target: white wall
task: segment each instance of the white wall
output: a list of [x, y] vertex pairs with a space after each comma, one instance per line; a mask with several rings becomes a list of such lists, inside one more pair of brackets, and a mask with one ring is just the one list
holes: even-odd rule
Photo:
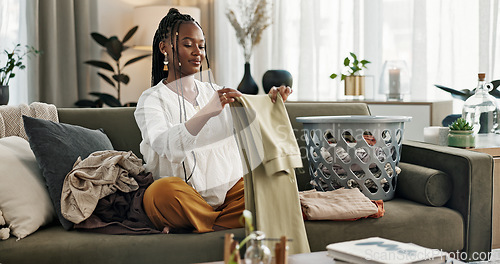
[[[197, 0], [98, 0], [98, 28], [97, 32], [107, 37], [116, 36], [121, 40], [130, 29], [137, 24], [133, 22], [133, 13], [134, 7], [142, 6], [163, 5], [180, 6], [178, 5], [196, 6]], [[127, 66], [122, 73], [129, 75], [130, 81], [128, 85], [123, 85], [121, 89], [121, 103], [136, 102], [144, 90], [148, 89], [151, 85], [151, 70], [152, 58], [149, 57]], [[122, 66], [129, 60], [138, 56], [150, 53], [145, 51], [130, 49], [124, 51], [120, 60]], [[93, 91], [99, 91], [111, 94], [117, 96], [117, 91], [104, 81], [100, 81], [100, 91], [98, 87]], [[114, 66], [114, 62], [103, 48], [100, 60], [106, 61]], [[128, 46], [133, 46], [135, 39], [139, 33], [137, 32], [132, 39], [125, 44]], [[103, 70], [102, 73], [110, 76], [109, 72]], [[168, 11], [169, 10], [165, 10], [165, 15]]]

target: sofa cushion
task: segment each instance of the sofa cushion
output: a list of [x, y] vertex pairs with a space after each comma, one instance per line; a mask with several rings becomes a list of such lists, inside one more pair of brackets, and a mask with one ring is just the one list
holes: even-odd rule
[[[0, 241], [0, 261], [5, 264], [12, 263], [35, 263], [39, 264], [68, 263], [92, 263], [96, 264], [101, 263], [112, 264], [135, 263], [197, 263], [223, 260], [224, 246], [224, 237], [226, 233], [234, 233], [234, 240], [241, 241], [245, 236], [245, 229], [241, 228], [198, 234], [193, 233], [183, 234], [125, 235], [110, 235], [87, 232], [65, 231], [61, 226], [51, 226], [43, 228], [27, 238], [17, 242], [12, 238], [5, 241]], [[244, 254], [246, 246], [239, 253]]]
[[92, 129], [96, 129], [103, 128], [112, 143], [115, 150], [124, 151], [131, 151], [139, 158], [143, 159], [140, 149], [140, 144], [142, 140], [142, 137], [134, 116], [135, 107], [114, 107], [110, 108], [58, 108], [58, 112], [59, 122], [81, 126]]
[[464, 247], [464, 238], [467, 234], [464, 233], [464, 221], [459, 212], [455, 210], [445, 207], [434, 207], [403, 199], [395, 198], [384, 203], [385, 213], [383, 217], [379, 218], [370, 218], [353, 221], [305, 221], [305, 224], [311, 251], [323, 251], [329, 243], [333, 243], [377, 236], [402, 242], [409, 242], [430, 248], [439, 249], [450, 252], [461, 251]]
[[28, 136], [29, 142], [46, 182], [53, 205], [59, 219], [64, 228], [68, 230], [74, 225], [62, 216], [60, 201], [63, 182], [66, 175], [72, 168], [78, 157], [84, 159], [94, 152], [104, 150], [112, 150], [113, 146], [106, 135], [102, 130], [93, 130], [78, 126], [60, 123], [23, 116], [25, 129]]
[[12, 234], [20, 239], [34, 232], [41, 226], [51, 222], [54, 216], [54, 211], [42, 175], [28, 141], [20, 137], [13, 136], [0, 139], [0, 208], [3, 213], [6, 223], [10, 226]]
[[398, 181], [396, 191], [397, 195], [404, 198], [424, 204], [434, 206], [442, 206], [450, 199], [452, 192], [452, 182], [449, 175], [441, 171], [416, 165], [400, 162], [399, 167], [401, 168], [401, 172], [398, 177]]

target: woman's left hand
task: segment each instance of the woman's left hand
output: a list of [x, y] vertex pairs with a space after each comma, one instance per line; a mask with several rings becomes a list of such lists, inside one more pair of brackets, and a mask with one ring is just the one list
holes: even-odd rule
[[284, 102], [286, 101], [288, 97], [293, 91], [289, 86], [285, 86], [283, 85], [279, 87], [277, 87], [273, 86], [270, 90], [269, 92], [269, 96], [270, 96], [273, 103], [275, 103], [277, 98], [277, 96], [278, 92], [281, 96]]

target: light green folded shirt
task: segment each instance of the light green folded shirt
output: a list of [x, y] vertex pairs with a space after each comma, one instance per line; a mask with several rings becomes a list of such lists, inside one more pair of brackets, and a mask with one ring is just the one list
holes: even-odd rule
[[302, 162], [298, 145], [296, 140], [283, 101], [279, 95], [276, 103], [272, 103], [268, 95], [244, 95], [231, 104], [231, 111], [242, 159], [243, 165], [247, 170], [245, 177], [245, 200], [246, 208], [254, 213], [256, 229], [265, 232], [267, 238], [278, 238], [284, 235], [293, 240], [289, 245], [289, 254], [305, 253], [310, 251], [303, 220], [295, 177], [294, 168], [302, 167]]

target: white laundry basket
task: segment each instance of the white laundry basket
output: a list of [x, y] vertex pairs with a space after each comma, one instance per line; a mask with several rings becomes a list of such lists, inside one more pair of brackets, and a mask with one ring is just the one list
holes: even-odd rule
[[343, 187], [350, 188], [358, 187], [370, 200], [391, 200], [394, 196], [397, 180], [397, 166], [399, 162], [404, 130], [404, 123], [410, 121], [412, 117], [400, 116], [319, 116], [315, 117], [297, 117], [297, 121], [303, 123], [307, 157], [310, 165], [309, 171], [312, 178], [311, 182], [317, 190], [324, 191], [332, 190]]

